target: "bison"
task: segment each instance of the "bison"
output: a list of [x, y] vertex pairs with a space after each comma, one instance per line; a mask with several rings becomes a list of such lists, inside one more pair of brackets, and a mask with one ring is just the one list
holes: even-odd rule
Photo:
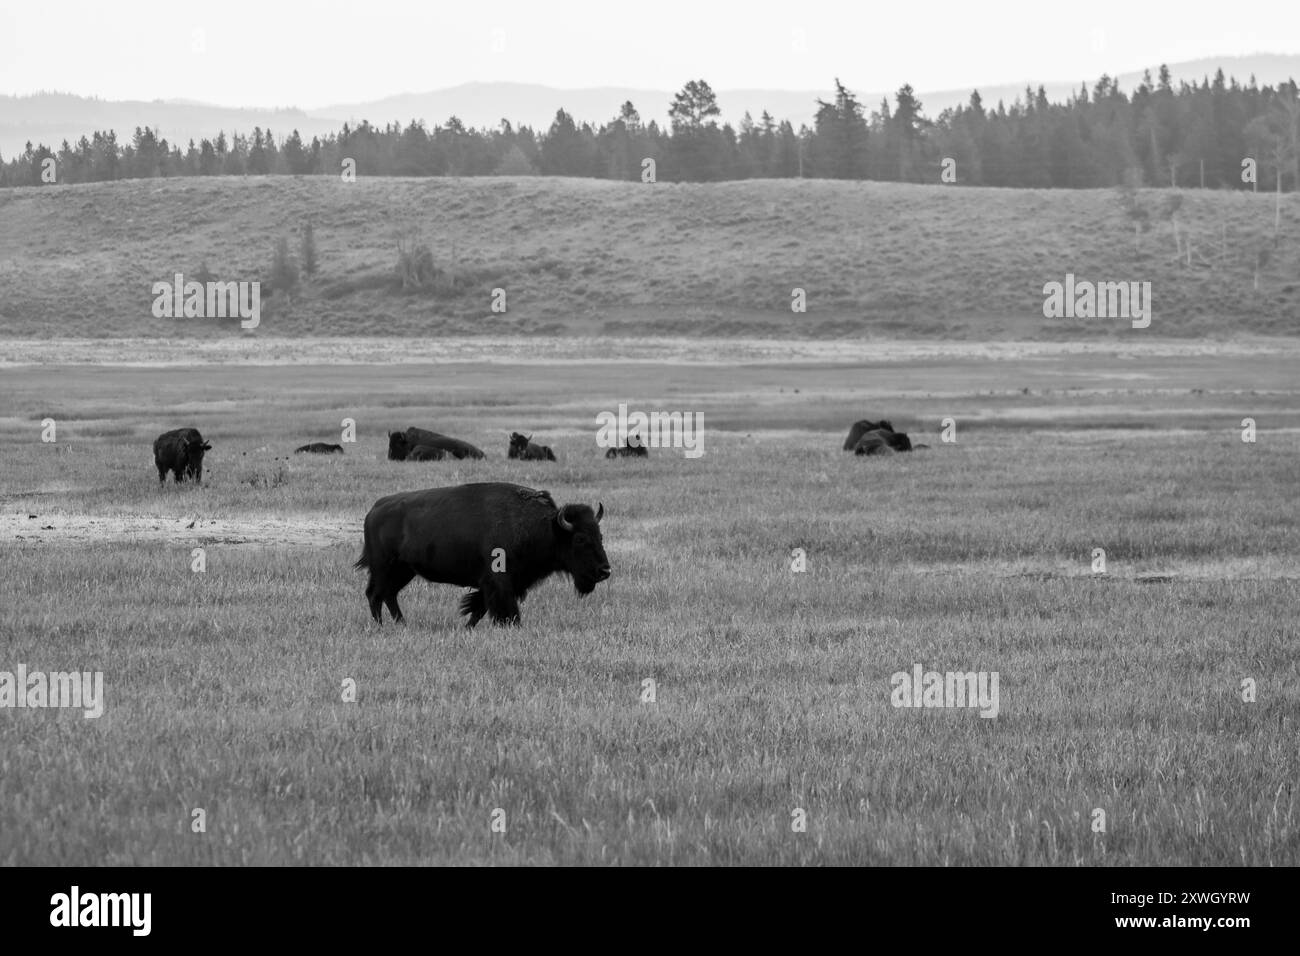
[[894, 431], [892, 423], [887, 420], [882, 420], [878, 422], [872, 422], [868, 420], [861, 420], [853, 424], [843, 446], [843, 451], [853, 451], [865, 433], [878, 430]]
[[153, 444], [155, 464], [158, 470], [160, 485], [164, 484], [167, 471], [172, 471], [176, 484], [187, 478], [192, 478], [196, 484], [201, 484], [203, 456], [212, 446], [203, 439], [199, 431], [193, 428], [182, 428], [162, 433]]
[[867, 455], [897, 452], [907, 452], [912, 450], [912, 445], [907, 434], [883, 429], [876, 429], [863, 434], [854, 448], [855, 455]]
[[559, 508], [548, 492], [508, 483], [476, 483], [394, 494], [378, 500], [365, 517], [363, 552], [354, 567], [369, 569], [366, 596], [373, 619], [382, 624], [381, 604], [386, 606], [395, 623], [404, 619], [396, 596], [417, 574], [428, 581], [472, 588], [460, 601], [460, 613], [468, 617], [467, 626], [473, 628], [486, 613], [497, 624], [519, 624], [519, 604], [533, 586], [557, 571], [570, 575], [580, 596], [585, 596], [612, 574], [599, 528], [604, 504], [594, 512], [587, 504], [569, 504]]
[[325, 454], [342, 453], [345, 451], [340, 444], [329, 444], [321, 442], [308, 443], [296, 449], [295, 453], [304, 453]]
[[638, 434], [628, 435], [627, 441], [625, 445], [608, 449], [605, 457], [610, 460], [619, 457], [648, 457], [648, 450], [642, 442]]
[[404, 432], [389, 432], [390, 442], [388, 456], [389, 460], [405, 460], [412, 449], [420, 445], [426, 445], [441, 449], [458, 459], [469, 458], [484, 458], [485, 454], [478, 448], [467, 442], [415, 427], [410, 427]]
[[431, 445], [421, 444], [410, 449], [406, 456], [405, 460], [412, 461], [434, 461], [443, 460], [447, 454], [443, 449]]
[[525, 436], [520, 433], [511, 433], [508, 450], [508, 458], [523, 460], [545, 460], [555, 462], [556, 458], [552, 450], [549, 446], [531, 443], [531, 436]]

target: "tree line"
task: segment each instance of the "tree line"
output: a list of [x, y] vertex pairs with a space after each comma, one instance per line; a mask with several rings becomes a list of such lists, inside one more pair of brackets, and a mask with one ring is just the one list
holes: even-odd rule
[[986, 107], [977, 90], [966, 103], [929, 119], [910, 84], [870, 112], [837, 78], [833, 97], [819, 101], [812, 126], [746, 113], [737, 126], [721, 122], [716, 95], [705, 80], [689, 81], [671, 102], [668, 127], [643, 122], [634, 104], [626, 101], [613, 119], [598, 125], [577, 121], [562, 108], [544, 132], [503, 120], [496, 129], [469, 129], [456, 116], [431, 129], [423, 122], [343, 125], [339, 132], [305, 142], [296, 130], [281, 139], [261, 127], [178, 146], [148, 127], [135, 129], [129, 142], [119, 142], [115, 131], [97, 131], [57, 150], [28, 143], [22, 154], [0, 162], [0, 187], [161, 177], [225, 175], [341, 175], [402, 176], [540, 175], [693, 182], [800, 177], [960, 184], [1026, 188], [1093, 188], [1150, 185], [1294, 190], [1300, 180], [1300, 92], [1292, 79], [1273, 87], [1225, 79], [1222, 70], [1200, 82], [1173, 84], [1167, 66], [1153, 79], [1149, 71], [1131, 95], [1105, 74], [1089, 89], [1085, 83], [1063, 103], [1050, 103], [1043, 88], [1028, 89], [1009, 106]]

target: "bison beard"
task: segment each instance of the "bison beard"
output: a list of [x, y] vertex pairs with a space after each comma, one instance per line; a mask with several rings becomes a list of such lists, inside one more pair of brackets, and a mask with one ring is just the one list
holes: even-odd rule
[[558, 508], [548, 492], [506, 483], [478, 483], [392, 495], [378, 500], [365, 518], [365, 544], [355, 567], [370, 569], [366, 595], [373, 619], [382, 622], [381, 606], [385, 606], [396, 623], [404, 619], [396, 596], [417, 575], [429, 581], [473, 588], [460, 602], [460, 612], [468, 617], [469, 628], [488, 615], [495, 623], [518, 624], [520, 619], [519, 604], [533, 586], [558, 571], [572, 576], [577, 592], [584, 597], [611, 574], [599, 527], [604, 505], [594, 512], [587, 505], [573, 504]]

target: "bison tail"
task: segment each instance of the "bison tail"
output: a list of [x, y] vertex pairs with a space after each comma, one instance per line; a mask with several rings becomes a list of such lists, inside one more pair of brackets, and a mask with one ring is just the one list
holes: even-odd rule
[[481, 590], [476, 588], [470, 590], [463, 595], [459, 603], [459, 615], [471, 617], [476, 621], [486, 613], [486, 599]]
[[363, 552], [357, 561], [353, 565], [354, 570], [358, 569], [369, 568], [369, 558], [367, 553], [363, 551]]

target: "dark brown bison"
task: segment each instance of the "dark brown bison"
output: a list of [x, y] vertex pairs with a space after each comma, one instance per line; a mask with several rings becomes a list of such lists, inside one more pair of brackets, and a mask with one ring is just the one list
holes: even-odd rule
[[549, 446], [532, 443], [531, 436], [525, 436], [520, 433], [512, 433], [509, 440], [508, 457], [512, 459], [527, 460], [539, 460], [556, 461], [556, 457]]
[[448, 453], [441, 448], [425, 444], [420, 444], [410, 449], [406, 456], [405, 460], [412, 461], [436, 461], [445, 459]]
[[876, 429], [863, 434], [854, 448], [855, 454], [864, 455], [912, 451], [912, 445], [907, 434], [883, 429]]
[[203, 456], [212, 446], [203, 439], [199, 431], [193, 428], [182, 428], [162, 433], [153, 444], [155, 464], [158, 470], [160, 485], [165, 483], [167, 471], [173, 472], [175, 482], [179, 483], [186, 478], [192, 478], [196, 484], [201, 484]]
[[648, 450], [637, 433], [628, 436], [626, 445], [608, 449], [605, 457], [610, 460], [619, 457], [648, 457]]
[[861, 420], [853, 424], [843, 446], [843, 451], [853, 451], [864, 434], [871, 431], [882, 430], [893, 432], [892, 423], [887, 420], [882, 420], [878, 422], [872, 422], [868, 420]]
[[485, 454], [478, 448], [467, 442], [415, 427], [410, 427], [404, 432], [390, 432], [389, 437], [390, 442], [388, 456], [389, 460], [405, 460], [412, 449], [421, 444], [441, 449], [458, 459], [469, 458], [484, 458]]
[[417, 575], [429, 581], [473, 588], [461, 600], [460, 611], [471, 628], [486, 614], [496, 623], [517, 624], [520, 619], [519, 604], [534, 585], [556, 572], [570, 574], [580, 597], [590, 593], [611, 574], [599, 525], [604, 505], [594, 511], [585, 503], [558, 507], [548, 492], [507, 483], [477, 483], [396, 494], [379, 499], [365, 516], [363, 553], [354, 567], [370, 569], [366, 595], [374, 621], [381, 622], [381, 603], [397, 623], [403, 618], [396, 595]]
[[305, 453], [324, 454], [343, 453], [344, 450], [340, 444], [329, 444], [320, 442], [306, 444], [296, 449], [294, 453]]

